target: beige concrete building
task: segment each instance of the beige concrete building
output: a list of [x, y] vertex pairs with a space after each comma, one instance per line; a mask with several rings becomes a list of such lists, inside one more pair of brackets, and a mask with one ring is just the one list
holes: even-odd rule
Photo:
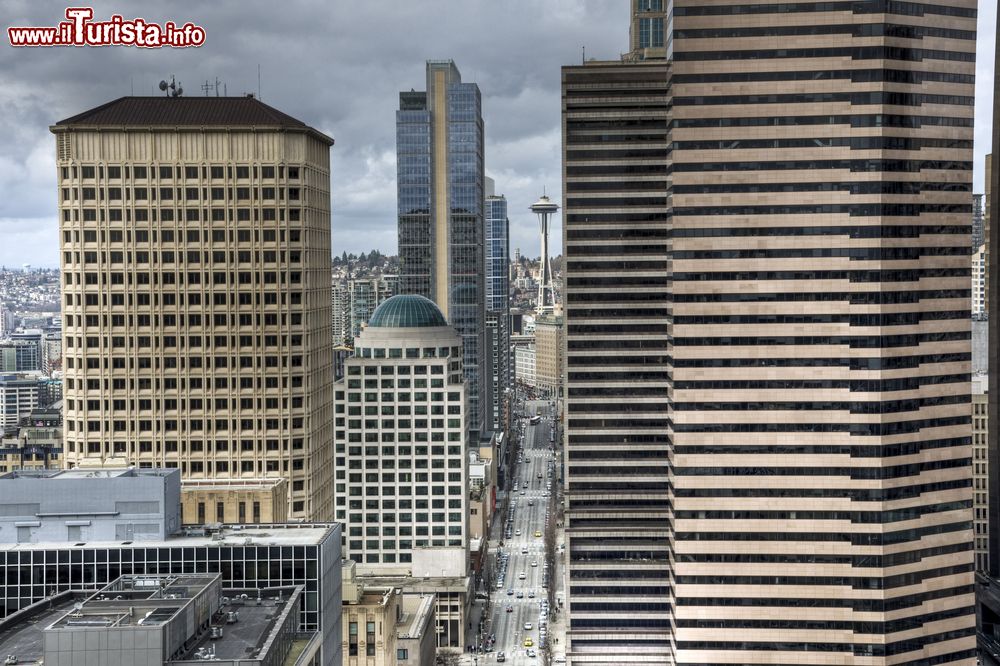
[[431, 666], [435, 663], [436, 651], [435, 628], [435, 594], [408, 593], [404, 592], [401, 597], [400, 610], [400, 618], [397, 624], [397, 666]]
[[394, 588], [366, 586], [356, 575], [354, 562], [346, 561], [342, 568], [343, 575], [342, 588], [343, 601], [342, 610], [342, 650], [344, 666], [396, 666], [397, 621], [400, 615], [400, 594]]
[[115, 457], [139, 466], [178, 467], [188, 479], [288, 478], [290, 517], [323, 520], [332, 517], [332, 379], [330, 261], [329, 137], [249, 96], [245, 97], [123, 97], [55, 124], [63, 298], [66, 458], [69, 465]]
[[972, 381], [973, 467], [973, 487], [974, 497], [973, 502], [975, 545], [975, 562], [977, 571], [989, 572], [990, 556], [988, 540], [989, 528], [989, 474], [988, 437], [989, 433], [988, 420], [988, 383], [986, 375], [975, 375]]
[[564, 334], [564, 320], [562, 316], [557, 314], [546, 314], [538, 317], [535, 326], [535, 385], [541, 390], [545, 391], [554, 396], [560, 395], [564, 379], [563, 358]]
[[187, 479], [182, 481], [181, 495], [182, 507], [182, 521], [186, 524], [199, 524], [212, 523], [235, 524], [288, 523], [288, 482], [282, 478], [249, 479]]
[[976, 3], [972, 0], [938, 3], [673, 1], [664, 25], [667, 61], [633, 58], [563, 68], [564, 218], [567, 341], [566, 512], [569, 664], [975, 664], [970, 376], [969, 255]]

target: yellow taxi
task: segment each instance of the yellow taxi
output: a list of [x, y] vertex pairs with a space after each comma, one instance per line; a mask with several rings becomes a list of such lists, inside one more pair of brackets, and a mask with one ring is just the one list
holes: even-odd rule
[[523, 643], [524, 647], [533, 647], [533, 639], [529, 637], [525, 639]]
[[538, 538], [542, 537], [542, 532], [536, 530], [534, 533], [534, 537]]

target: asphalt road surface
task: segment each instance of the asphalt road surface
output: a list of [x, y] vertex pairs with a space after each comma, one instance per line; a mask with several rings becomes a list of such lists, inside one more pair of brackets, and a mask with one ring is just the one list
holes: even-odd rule
[[[505, 527], [500, 531], [504, 537], [502, 550], [509, 556], [502, 587], [497, 587], [498, 580], [494, 578], [493, 609], [490, 631], [496, 635], [495, 651], [479, 657], [479, 664], [495, 664], [499, 652], [504, 652], [507, 663], [515, 666], [541, 664], [541, 658], [528, 655], [539, 652], [539, 626], [541, 603], [547, 596], [542, 584], [545, 559], [543, 536], [546, 528], [546, 511], [549, 505], [547, 493], [555, 492], [558, 475], [550, 472], [553, 454], [550, 448], [550, 432], [553, 426], [549, 401], [532, 401], [527, 404], [527, 414], [534, 414], [539, 407], [543, 416], [540, 424], [527, 426], [520, 460], [515, 470], [516, 488], [513, 493], [514, 516], [509, 538]], [[534, 644], [530, 649], [523, 643], [530, 638]], [[498, 520], [507, 521], [507, 516], [498, 516]], [[530, 622], [530, 630], [524, 627]]]

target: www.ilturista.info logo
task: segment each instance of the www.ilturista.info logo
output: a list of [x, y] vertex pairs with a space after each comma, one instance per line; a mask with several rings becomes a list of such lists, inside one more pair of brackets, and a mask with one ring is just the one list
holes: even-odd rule
[[200, 47], [205, 42], [206, 32], [204, 28], [189, 22], [179, 26], [171, 20], [161, 25], [138, 18], [127, 20], [120, 15], [112, 15], [109, 21], [92, 21], [94, 13], [91, 7], [70, 7], [65, 10], [66, 20], [53, 27], [9, 27], [7, 31], [10, 44], [15, 47], [90, 46], [133, 46], [145, 48], [177, 47]]

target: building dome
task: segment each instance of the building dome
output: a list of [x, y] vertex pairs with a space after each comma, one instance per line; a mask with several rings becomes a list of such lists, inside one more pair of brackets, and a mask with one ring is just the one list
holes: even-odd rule
[[367, 327], [390, 328], [440, 327], [447, 326], [447, 322], [443, 314], [434, 302], [422, 296], [416, 295], [397, 295], [388, 299], [377, 307], [369, 322]]

